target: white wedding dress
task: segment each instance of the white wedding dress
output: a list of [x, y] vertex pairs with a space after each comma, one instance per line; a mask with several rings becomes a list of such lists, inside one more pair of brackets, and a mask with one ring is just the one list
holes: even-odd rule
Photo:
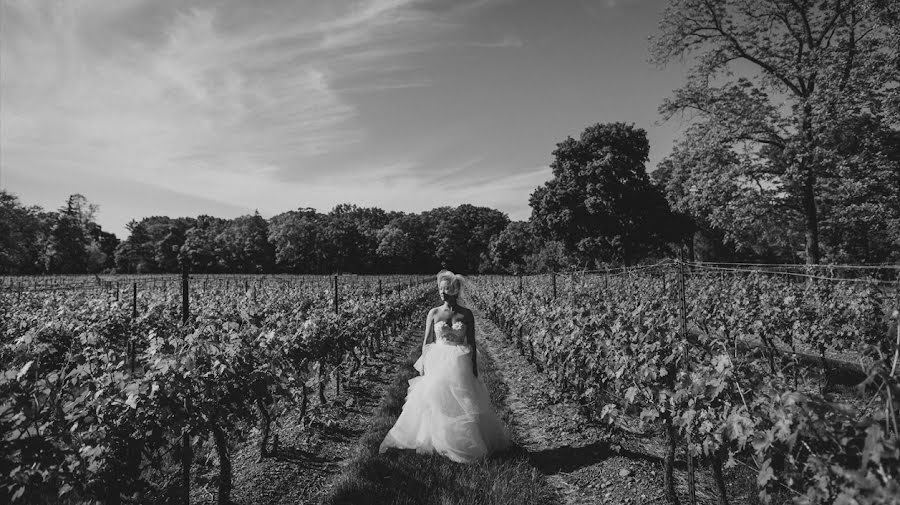
[[442, 320], [434, 324], [435, 342], [424, 345], [422, 355], [413, 365], [422, 375], [410, 379], [405, 403], [396, 422], [380, 445], [379, 452], [383, 454], [388, 448], [415, 449], [417, 453], [437, 452], [456, 462], [469, 463], [509, 446], [510, 440], [506, 429], [493, 410], [487, 389], [482, 380], [474, 375], [471, 348], [465, 341], [465, 325], [459, 321], [451, 326]]

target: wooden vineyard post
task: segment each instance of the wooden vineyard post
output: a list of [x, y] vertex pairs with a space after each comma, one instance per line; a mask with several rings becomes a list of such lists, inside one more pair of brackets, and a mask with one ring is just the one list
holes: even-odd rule
[[338, 282], [338, 277], [336, 273], [333, 278], [333, 283], [334, 303], [333, 301], [334, 308], [334, 312], [337, 314], [339, 310], [339, 305]]
[[380, 277], [378, 280], [378, 298], [381, 299], [382, 297], [382, 291], [383, 287], [382, 284], [382, 280]]
[[182, 266], [182, 323], [186, 324], [189, 317], [189, 283], [188, 268], [186, 262]]
[[[129, 343], [129, 350], [130, 370], [133, 375], [135, 370], [136, 348], [135, 336], [133, 334]], [[133, 281], [132, 304], [132, 325], [137, 317], [137, 283]]]
[[[683, 252], [680, 253], [681, 259], [679, 263], [679, 313], [681, 336], [684, 342], [684, 365], [686, 373], [689, 375], [691, 370], [689, 348], [687, 337], [685, 280], [684, 269]], [[696, 505], [693, 459], [690, 452], [691, 440], [691, 426], [686, 426], [686, 439], [687, 444], [686, 455], [688, 470], [688, 485], [689, 497], [691, 505]]]
[[523, 291], [523, 277], [521, 273], [519, 273], [518, 276], [518, 288], [520, 295]]
[[117, 302], [120, 301], [120, 284], [118, 280], [116, 283], [116, 300]]
[[[191, 473], [191, 467], [193, 463], [193, 454], [190, 437], [190, 428], [186, 426], [182, 435], [181, 460], [182, 505], [190, 505]], [[192, 407], [191, 398], [185, 399], [185, 417], [189, 417]]]
[[[333, 278], [334, 302], [334, 313], [339, 314], [339, 295], [338, 291], [339, 287], [338, 282], [338, 276], [336, 273]], [[339, 395], [340, 393], [341, 374], [340, 365], [336, 365], [334, 369], [336, 390], [335, 392], [335, 396]], [[322, 389], [320, 396], [324, 399], [324, 389]], [[320, 366], [324, 366], [324, 363], [320, 363]]]
[[557, 290], [556, 273], [554, 270], [551, 274], [552, 282], [552, 294], [554, 301], [557, 297]]

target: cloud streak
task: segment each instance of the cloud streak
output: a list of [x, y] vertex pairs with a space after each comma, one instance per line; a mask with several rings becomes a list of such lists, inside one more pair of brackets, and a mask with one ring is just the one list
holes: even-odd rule
[[524, 46], [524, 41], [519, 37], [515, 35], [506, 35], [500, 40], [493, 42], [472, 42], [467, 45], [474, 47], [498, 49], [499, 48], [520, 48]]
[[[345, 98], [345, 92], [372, 92], [430, 85], [427, 80], [406, 78], [384, 70], [391, 58], [411, 51], [411, 40], [432, 28], [425, 13], [408, 11], [410, 0], [373, 0], [343, 4], [323, 2], [298, 10], [295, 2], [271, 3], [275, 11], [244, 12], [233, 5], [197, 3], [185, 9], [180, 2], [123, 1], [37, 2], [2, 0], [3, 36], [0, 52], [2, 87], [0, 115], [3, 170], [24, 171], [104, 173], [176, 191], [232, 201], [242, 196], [230, 188], [265, 187], [278, 184], [280, 173], [312, 167], [316, 158], [359, 144], [367, 134], [356, 122], [357, 108]], [[335, 83], [338, 79], [369, 71], [381, 79], [370, 85], [342, 90]], [[143, 19], [151, 20], [153, 27], [140, 24]], [[96, 39], [102, 33], [110, 34], [106, 40]]]

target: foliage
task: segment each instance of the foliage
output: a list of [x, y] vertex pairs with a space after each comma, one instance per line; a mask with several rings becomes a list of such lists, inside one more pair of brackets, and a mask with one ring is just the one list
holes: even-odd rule
[[513, 274], [522, 273], [527, 270], [527, 258], [536, 252], [539, 242], [534, 235], [530, 222], [516, 221], [509, 223], [503, 231], [493, 237], [490, 243], [488, 253], [493, 271]]
[[336, 314], [326, 284], [289, 282], [256, 283], [250, 291], [192, 288], [192, 314], [187, 324], [181, 324], [178, 292], [143, 292], [142, 301], [149, 304], [133, 319], [130, 304], [74, 292], [4, 293], [0, 298], [0, 357], [4, 364], [0, 374], [0, 471], [4, 476], [0, 500], [13, 503], [119, 503], [125, 499], [157, 503], [177, 484], [165, 476], [175, 474], [167, 456], [199, 449], [205, 441], [212, 441], [219, 455], [219, 502], [227, 502], [230, 486], [228, 441], [245, 436], [256, 423], [267, 422], [270, 414], [296, 407], [295, 400], [306, 400], [306, 382], [316, 379], [321, 385], [347, 362], [384, 345], [391, 328], [422, 309], [430, 289], [416, 283], [380, 299], [372, 296], [371, 280], [340, 286], [342, 302]]
[[494, 209], [465, 204], [453, 209], [434, 209], [446, 215], [437, 218], [430, 237], [435, 245], [435, 256], [443, 268], [453, 268], [461, 272], [474, 272], [486, 270], [488, 266], [488, 250], [491, 240], [505, 229], [510, 219], [503, 213]]
[[487, 260], [490, 240], [504, 229], [509, 219], [501, 212], [491, 209], [466, 205], [436, 209], [419, 214], [389, 213], [377, 208], [364, 208], [342, 203], [325, 215], [308, 208], [282, 213], [267, 220], [256, 214], [228, 220], [209, 216], [174, 219], [162, 216], [156, 216], [129, 223], [130, 236], [116, 251], [117, 271], [131, 273], [175, 272], [185, 263], [191, 272], [214, 273], [324, 273], [339, 272], [372, 273], [434, 271], [445, 265], [460, 271], [476, 271], [488, 267]]
[[[469, 293], [508, 334], [526, 357], [547, 373], [557, 395], [580, 402], [588, 416], [608, 423], [626, 437], [637, 428], [653, 430], [661, 423], [671, 423], [684, 439], [691, 437], [690, 453], [701, 461], [718, 468], [741, 464], [756, 468], [760, 497], [765, 500], [788, 489], [797, 504], [855, 503], [862, 504], [894, 504], [900, 490], [900, 427], [895, 423], [900, 409], [900, 387], [893, 364], [900, 341], [895, 294], [870, 281], [823, 281], [795, 282], [789, 278], [763, 275], [691, 276], [686, 280], [685, 301], [690, 334], [681, 333], [675, 272], [664, 267], [635, 274], [577, 279], [559, 287], [558, 299], [553, 299], [546, 278], [527, 278], [525, 288], [533, 296], [521, 296], [514, 282], [490, 276], [472, 278]], [[807, 370], [784, 353], [776, 353], [776, 349], [855, 357], [863, 364], [866, 378], [853, 393], [836, 394], [809, 382]], [[888, 313], [894, 317], [885, 328]]]
[[114, 251], [119, 241], [114, 235], [103, 231], [94, 219], [98, 206], [90, 203], [82, 194], [71, 195], [64, 206], [54, 212], [47, 212], [36, 206], [23, 207], [15, 195], [4, 190], [0, 190], [0, 251], [0, 273], [91, 273], [112, 269], [114, 265]]
[[[675, 153], [667, 183], [670, 202], [690, 210], [701, 222], [709, 215], [699, 209], [711, 210], [710, 225], [722, 230], [739, 247], [754, 247], [753, 232], [776, 228], [792, 241], [798, 232], [803, 234], [805, 261], [819, 264], [822, 251], [838, 261], [850, 259], [846, 246], [855, 243], [860, 229], [865, 250], [851, 254], [858, 261], [883, 261], [894, 257], [896, 234], [883, 241], [880, 231], [895, 231], [900, 209], [896, 160], [889, 155], [897, 150], [897, 117], [892, 108], [900, 98], [897, 82], [897, 49], [890, 36], [898, 31], [889, 21], [890, 2], [800, 2], [781, 0], [760, 3], [753, 0], [675, 0], [668, 5], [652, 48], [654, 60], [661, 65], [690, 56], [695, 60], [685, 85], [660, 107], [664, 117], [689, 113], [693, 122]], [[721, 201], [728, 196], [705, 190], [723, 182], [732, 205]], [[770, 244], [784, 251], [793, 244]], [[768, 234], [767, 241], [777, 237], [778, 231]]]
[[49, 227], [41, 210], [36, 207], [26, 207], [21, 204], [16, 196], [4, 190], [0, 190], [0, 272], [7, 273], [35, 273], [43, 270], [43, 265], [39, 263], [42, 255], [43, 241]]
[[601, 261], [630, 261], [660, 247], [662, 241], [653, 223], [668, 222], [668, 205], [651, 182], [644, 166], [648, 159], [649, 147], [645, 131], [622, 123], [592, 125], [585, 129], [577, 140], [570, 137], [557, 145], [552, 164], [553, 178], [533, 192], [529, 201], [532, 208], [532, 224], [535, 231], [546, 239], [564, 243], [568, 252], [577, 258], [579, 264], [593, 267]]

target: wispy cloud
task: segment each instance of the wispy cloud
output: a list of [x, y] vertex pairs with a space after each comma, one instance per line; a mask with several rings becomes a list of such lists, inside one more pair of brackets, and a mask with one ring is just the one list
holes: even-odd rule
[[[634, 70], [636, 61], [643, 61], [643, 35], [627, 23], [637, 24], [638, 9], [622, 8], [641, 0], [571, 0], [567, 3], [498, 0], [177, 0], [0, 0], [0, 164], [6, 189], [20, 193], [24, 201], [55, 208], [69, 192], [81, 192], [101, 205], [100, 220], [119, 234], [127, 221], [151, 209], [156, 214], [222, 212], [223, 218], [253, 207], [270, 214], [303, 205], [324, 210], [345, 201], [397, 210], [419, 210], [468, 202], [494, 206], [515, 216], [527, 215], [527, 194], [550, 177], [544, 168], [520, 170], [515, 167], [536, 167], [547, 160], [554, 138], [597, 120], [641, 121], [654, 115], [661, 90], [667, 94], [673, 85]], [[602, 29], [584, 14], [587, 8], [607, 22]]]
[[524, 41], [519, 37], [515, 35], [505, 35], [501, 40], [490, 42], [471, 42], [467, 44], [474, 47], [489, 48], [520, 48], [524, 46]]
[[527, 220], [532, 212], [528, 202], [528, 198], [535, 188], [552, 178], [552, 171], [549, 166], [538, 167], [507, 171], [502, 174], [466, 178], [465, 184], [450, 191], [441, 192], [445, 199], [439, 201], [439, 205], [459, 205], [465, 203], [473, 203], [503, 210], [514, 220]]
[[608, 16], [611, 9], [615, 9], [636, 4], [643, 0], [578, 0], [586, 12], [594, 18], [599, 18], [604, 16]]
[[[404, 67], [391, 59], [427, 47], [425, 34], [440, 30], [443, 23], [426, 12], [410, 9], [412, 0], [371, 0], [352, 2], [270, 2], [262, 10], [246, 11], [240, 2], [186, 5], [175, 1], [49, 2], [2, 0], [2, 43], [0, 47], [0, 124], [3, 169], [55, 172], [115, 173], [120, 177], [183, 192], [231, 201], [250, 187], [282, 186], [280, 172], [312, 169], [315, 158], [359, 144], [368, 134], [355, 120], [359, 112], [346, 94], [428, 86], [431, 81], [403, 72]], [[368, 85], [340, 88], [337, 80], [366, 73]]]
[[521, 170], [503, 174], [484, 177], [474, 181], [473, 186], [479, 189], [477, 191], [488, 193], [495, 192], [508, 193], [513, 190], [533, 189], [552, 178], [552, 169], [548, 166], [542, 166], [534, 168]]

